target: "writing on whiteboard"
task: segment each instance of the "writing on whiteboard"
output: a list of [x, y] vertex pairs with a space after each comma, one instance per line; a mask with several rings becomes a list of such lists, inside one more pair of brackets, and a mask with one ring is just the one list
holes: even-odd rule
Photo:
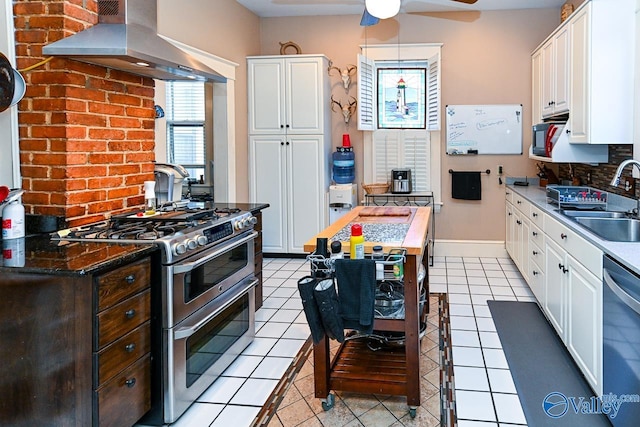
[[481, 122], [476, 123], [476, 128], [479, 130], [485, 130], [489, 128], [492, 128], [507, 124], [507, 120], [503, 119], [492, 119], [494, 120], [489, 120]]

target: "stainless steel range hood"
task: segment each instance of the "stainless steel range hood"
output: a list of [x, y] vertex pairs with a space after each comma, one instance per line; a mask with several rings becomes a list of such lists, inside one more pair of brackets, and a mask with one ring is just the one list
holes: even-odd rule
[[225, 77], [173, 45], [157, 34], [157, 0], [98, 0], [98, 9], [99, 23], [87, 29], [43, 47], [43, 55], [62, 56], [84, 62], [99, 65], [161, 80], [212, 80], [222, 82], [226, 81]]

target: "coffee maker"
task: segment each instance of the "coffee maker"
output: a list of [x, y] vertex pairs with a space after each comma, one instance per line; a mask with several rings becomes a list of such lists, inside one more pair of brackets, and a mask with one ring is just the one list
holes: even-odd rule
[[395, 169], [391, 171], [391, 192], [398, 194], [407, 194], [412, 192], [412, 186], [411, 169]]

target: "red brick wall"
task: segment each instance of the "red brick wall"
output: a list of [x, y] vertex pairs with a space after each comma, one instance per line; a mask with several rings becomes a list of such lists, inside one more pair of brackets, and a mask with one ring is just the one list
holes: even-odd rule
[[[153, 180], [154, 140], [154, 83], [153, 79], [62, 58], [54, 58], [48, 62], [22, 74], [27, 82], [27, 92], [19, 105], [20, 149], [22, 184], [26, 191], [23, 200], [28, 213], [64, 216], [71, 226], [105, 219], [109, 214], [133, 209], [143, 204], [143, 180]], [[17, 66], [21, 70], [34, 65], [45, 59], [42, 55], [43, 46], [89, 27], [97, 22], [97, 0], [16, 0], [14, 6]]]

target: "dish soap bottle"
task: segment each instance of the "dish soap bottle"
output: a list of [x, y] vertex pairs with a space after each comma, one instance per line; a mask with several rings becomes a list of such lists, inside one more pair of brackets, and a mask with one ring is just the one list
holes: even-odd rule
[[156, 212], [156, 202], [155, 185], [155, 181], [144, 181], [145, 201], [145, 215], [154, 215]]
[[361, 224], [354, 224], [351, 226], [350, 249], [350, 259], [364, 259], [364, 238]]

